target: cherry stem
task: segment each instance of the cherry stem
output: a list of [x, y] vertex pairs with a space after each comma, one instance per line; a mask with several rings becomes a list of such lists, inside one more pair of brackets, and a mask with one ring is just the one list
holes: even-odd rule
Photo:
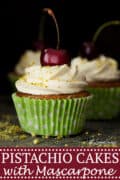
[[38, 40], [44, 40], [44, 28], [46, 17], [44, 14], [41, 18], [39, 30], [38, 36]]
[[58, 24], [55, 16], [53, 12], [50, 8], [44, 8], [43, 11], [48, 13], [53, 19], [56, 26], [57, 36], [57, 44], [56, 49], [59, 49], [60, 41], [60, 36]]
[[112, 20], [114, 21], [110, 21], [106, 22], [99, 27], [95, 33], [92, 40], [94, 43], [97, 41], [98, 37], [103, 30], [107, 27], [111, 26], [115, 26], [120, 25], [120, 21], [118, 20]]

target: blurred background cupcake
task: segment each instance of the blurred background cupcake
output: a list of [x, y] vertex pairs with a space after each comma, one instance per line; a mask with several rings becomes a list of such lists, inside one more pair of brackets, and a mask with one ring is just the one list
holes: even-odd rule
[[93, 94], [93, 98], [89, 107], [88, 106], [87, 115], [87, 119], [111, 119], [115, 117], [119, 114], [120, 110], [120, 70], [118, 69], [118, 65], [116, 60], [112, 58], [102, 55], [91, 61], [86, 60], [88, 59], [76, 58], [72, 61], [72, 66], [78, 66], [80, 71], [85, 74], [86, 78], [86, 80], [88, 83], [88, 88], [87, 88], [90, 93]]
[[27, 50], [20, 58], [18, 62], [15, 66], [14, 71], [9, 73], [8, 76], [9, 79], [14, 90], [15, 85], [13, 84], [17, 81], [15, 80], [18, 80], [20, 76], [23, 76], [25, 72], [25, 68], [29, 67], [33, 65], [40, 65], [40, 56], [41, 52], [39, 51], [37, 51]]
[[99, 27], [95, 34], [93, 38], [93, 41], [89, 42], [84, 42], [81, 49], [80, 56], [73, 58], [72, 63], [71, 61], [72, 66], [78, 66], [80, 71], [85, 74], [86, 78], [86, 80], [88, 83], [88, 91], [94, 95], [92, 100], [92, 104], [88, 107], [87, 118], [88, 119], [111, 119], [117, 117], [120, 112], [120, 71], [119, 69], [117, 60], [113, 58], [103, 54], [99, 53], [95, 45], [95, 43], [99, 37], [100, 33], [107, 28], [111, 26], [118, 26], [120, 25], [120, 21], [115, 20], [117, 21], [110, 21], [103, 24]]

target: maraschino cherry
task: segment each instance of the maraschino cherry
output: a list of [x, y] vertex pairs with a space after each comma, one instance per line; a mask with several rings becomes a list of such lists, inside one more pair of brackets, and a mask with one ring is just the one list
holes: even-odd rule
[[116, 25], [114, 26], [119, 25], [120, 25], [120, 21], [118, 20], [112, 20], [114, 21], [110, 21], [106, 22], [99, 27], [95, 33], [93, 37], [92, 41], [86, 42], [83, 43], [80, 49], [80, 54], [82, 57], [86, 57], [87, 59], [91, 60], [97, 57], [99, 54], [98, 50], [95, 44], [98, 38], [98, 37], [102, 31], [103, 30], [107, 27], [111, 26], [112, 25]]
[[98, 56], [98, 52], [96, 48], [95, 43], [91, 41], [91, 43], [89, 40], [88, 42], [84, 42], [81, 47], [80, 50], [80, 54], [81, 56], [90, 60]]
[[42, 65], [45, 66], [51, 66], [58, 65], [69, 64], [70, 60], [70, 58], [69, 54], [66, 50], [62, 49], [59, 49], [60, 40], [59, 29], [56, 18], [53, 12], [50, 8], [47, 8], [43, 9], [43, 11], [48, 13], [48, 15], [50, 15], [53, 19], [55, 23], [57, 32], [57, 48], [55, 49], [50, 48], [46, 49], [44, 49], [42, 50], [40, 60]]

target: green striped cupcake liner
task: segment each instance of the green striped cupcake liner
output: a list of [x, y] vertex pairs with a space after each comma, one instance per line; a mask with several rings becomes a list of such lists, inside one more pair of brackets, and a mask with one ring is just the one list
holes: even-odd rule
[[91, 96], [81, 98], [67, 99], [38, 99], [27, 97], [20, 97], [16, 95], [17, 94], [13, 92], [12, 97], [16, 110], [18, 116], [19, 122], [23, 130], [31, 134], [39, 135], [56, 136], [61, 136], [74, 135], [80, 133], [83, 128], [85, 121], [86, 108], [89, 103], [91, 99]]
[[90, 88], [90, 87], [86, 89], [92, 94], [93, 94], [93, 97], [90, 103], [87, 108], [87, 112], [86, 117], [88, 119], [94, 120], [101, 119], [107, 120], [105, 119], [112, 119], [117, 117], [120, 111], [120, 87], [110, 88]]

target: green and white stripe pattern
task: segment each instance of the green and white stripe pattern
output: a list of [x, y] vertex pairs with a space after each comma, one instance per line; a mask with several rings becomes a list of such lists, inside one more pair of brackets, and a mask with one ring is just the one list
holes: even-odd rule
[[114, 87], [116, 88], [89, 88], [87, 89], [93, 96], [91, 103], [88, 105], [87, 110], [87, 119], [97, 119], [95, 120], [104, 119], [111, 119], [117, 117], [120, 111], [120, 88], [118, 87]]
[[58, 136], [62, 136], [73, 135], [79, 133], [80, 133], [83, 128], [85, 120], [86, 108], [89, 103], [91, 99], [91, 96], [87, 97], [70, 99], [56, 99], [52, 100], [48, 99], [49, 100], [41, 99], [43, 100], [33, 98], [25, 97], [18, 97], [14, 92], [12, 96], [20, 124], [23, 130], [29, 133], [39, 135]]

